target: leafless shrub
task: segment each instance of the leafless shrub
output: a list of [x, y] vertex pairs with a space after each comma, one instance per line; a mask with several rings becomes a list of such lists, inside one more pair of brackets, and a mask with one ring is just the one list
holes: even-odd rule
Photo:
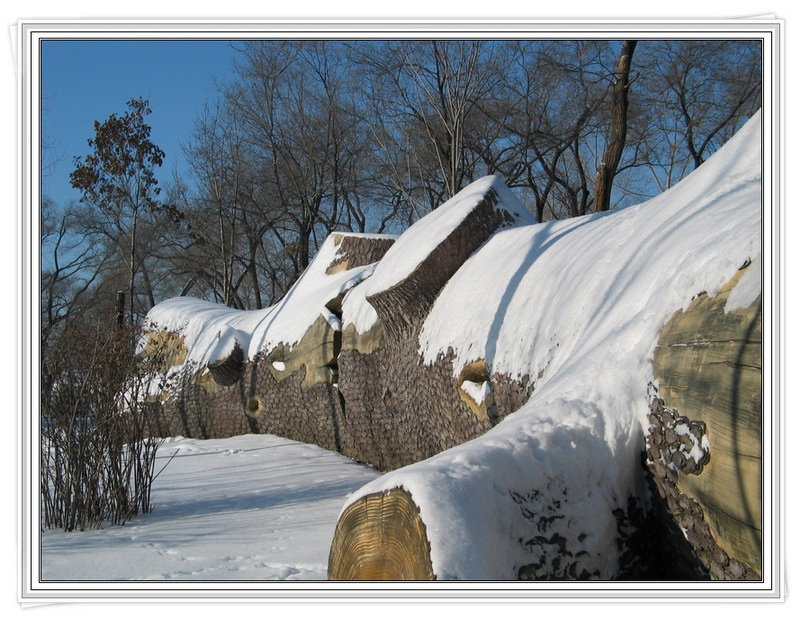
[[143, 359], [135, 355], [131, 330], [119, 327], [86, 330], [72, 327], [61, 332], [56, 340], [49, 343], [42, 355], [41, 434], [41, 492], [42, 526], [70, 531], [101, 527], [103, 523], [123, 524], [140, 511], [145, 514], [151, 510], [151, 488], [155, 475], [155, 457], [162, 440], [154, 436], [160, 404], [147, 400], [148, 387], [159, 377], [158, 361], [151, 358]]

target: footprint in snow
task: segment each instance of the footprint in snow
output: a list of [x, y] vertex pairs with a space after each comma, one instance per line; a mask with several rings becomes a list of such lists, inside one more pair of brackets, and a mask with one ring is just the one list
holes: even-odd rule
[[278, 578], [281, 580], [287, 580], [290, 576], [295, 575], [300, 573], [300, 570], [292, 567], [284, 567], [280, 569]]

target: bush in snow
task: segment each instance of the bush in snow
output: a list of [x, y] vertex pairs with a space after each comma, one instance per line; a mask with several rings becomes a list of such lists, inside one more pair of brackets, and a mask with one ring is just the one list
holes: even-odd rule
[[68, 328], [43, 350], [41, 412], [41, 495], [42, 527], [69, 531], [100, 527], [106, 520], [120, 525], [140, 511], [149, 513], [151, 486], [155, 476], [155, 455], [161, 441], [151, 437], [156, 419], [151, 410], [159, 405], [145, 400], [147, 385], [154, 379], [157, 360], [150, 358], [146, 362], [134, 355], [132, 335], [127, 328], [113, 327], [88, 330]]

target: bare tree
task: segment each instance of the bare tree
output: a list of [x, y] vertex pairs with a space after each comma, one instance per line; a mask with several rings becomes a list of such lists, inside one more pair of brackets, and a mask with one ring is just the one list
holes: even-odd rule
[[504, 162], [493, 164], [509, 181], [510, 186], [519, 188], [538, 220], [581, 215], [587, 212], [593, 197], [591, 176], [588, 172], [597, 157], [597, 137], [603, 126], [602, 109], [606, 100], [608, 72], [606, 66], [610, 48], [609, 43], [598, 41], [521, 41], [511, 43], [513, 63], [508, 74], [508, 113], [504, 112], [506, 135], [498, 144], [508, 146], [504, 153]]
[[364, 95], [371, 103], [373, 135], [383, 161], [383, 173], [392, 183], [393, 190], [402, 195], [418, 216], [433, 209], [474, 179], [479, 166], [484, 163], [481, 151], [490, 148], [481, 124], [495, 92], [505, 82], [499, 58], [505, 48], [493, 41], [432, 41], [389, 41], [372, 44], [352, 44], [351, 55], [364, 82]]
[[278, 300], [306, 267], [324, 238], [333, 230], [399, 232], [479, 176], [498, 173], [541, 220], [579, 216], [591, 211], [640, 201], [673, 184], [711, 154], [757, 109], [760, 99], [760, 49], [755, 41], [646, 41], [634, 42], [534, 40], [520, 41], [254, 41], [243, 43], [232, 81], [222, 87], [222, 99], [199, 119], [187, 151], [196, 183], [174, 185], [166, 204], [180, 205], [188, 224], [183, 230], [162, 226], [154, 211], [140, 210], [134, 235], [129, 223], [120, 227], [114, 212], [95, 212], [85, 231], [95, 240], [102, 238], [126, 261], [108, 264], [101, 279], [105, 286], [124, 287], [122, 270], [135, 271], [137, 306], [141, 311], [164, 294], [192, 294], [240, 308], [258, 308]]
[[610, 208], [612, 184], [620, 162], [626, 139], [628, 127], [628, 96], [631, 84], [631, 66], [632, 58], [637, 42], [630, 40], [623, 41], [613, 75], [611, 117], [611, 128], [595, 179], [594, 208], [595, 212], [606, 211]]
[[262, 173], [259, 184], [260, 198], [264, 204], [275, 204], [279, 207], [272, 232], [293, 261], [297, 276], [307, 267], [317, 245], [330, 229], [329, 224], [339, 205], [332, 202], [334, 179], [330, 119], [324, 97], [319, 90], [320, 84], [305, 62], [305, 46], [285, 43], [279, 48], [273, 45], [250, 46], [247, 53], [248, 71], [244, 89], [229, 94], [230, 105], [246, 121], [249, 139], [253, 147], [251, 155]]
[[[284, 291], [308, 265], [315, 251], [331, 231], [338, 229], [364, 231], [375, 221], [369, 196], [370, 147], [363, 116], [357, 109], [361, 103], [354, 93], [345, 57], [337, 55], [338, 43], [321, 41], [248, 42], [236, 67], [237, 80], [224, 88], [223, 104], [212, 114], [201, 121], [190, 151], [200, 188], [194, 200], [194, 229], [206, 248], [213, 248], [222, 259], [220, 275], [231, 293], [238, 293], [242, 272], [258, 298], [261, 285], [269, 289], [268, 298]], [[211, 210], [218, 229], [213, 233], [209, 225]], [[233, 304], [234, 298], [226, 293], [222, 301]]]
[[42, 200], [41, 224], [42, 271], [40, 280], [41, 291], [41, 338], [44, 347], [55, 330], [72, 318], [85, 312], [90, 307], [93, 288], [101, 278], [107, 258], [97, 246], [86, 243], [84, 237], [76, 232], [74, 214], [70, 211], [60, 212], [51, 200]]
[[213, 291], [215, 300], [230, 306], [242, 308], [263, 308], [256, 256], [262, 237], [270, 227], [272, 208], [270, 204], [259, 206], [256, 200], [257, 175], [251, 165], [246, 137], [236, 116], [229, 113], [223, 106], [207, 109], [204, 115], [197, 123], [193, 143], [186, 149], [199, 188], [192, 198], [184, 195], [185, 208], [191, 229], [189, 242], [185, 246], [185, 260], [181, 263], [191, 277], [193, 285], [199, 282], [208, 290]]
[[761, 86], [762, 56], [761, 43], [757, 41], [695, 40], [674, 41], [642, 41], [637, 56], [641, 83], [636, 91], [647, 118], [646, 146], [649, 169], [660, 190], [668, 188], [702, 163], [740, 128], [761, 106]]

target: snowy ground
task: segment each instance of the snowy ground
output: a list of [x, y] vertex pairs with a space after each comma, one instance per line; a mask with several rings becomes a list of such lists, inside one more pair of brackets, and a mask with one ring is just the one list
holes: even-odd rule
[[225, 439], [201, 440], [181, 438], [168, 438], [159, 452], [157, 471], [175, 455], [155, 482], [153, 492], [154, 512], [136, 517], [125, 526], [111, 526], [104, 530], [66, 533], [52, 530], [42, 533], [42, 580], [68, 581], [167, 580], [326, 580], [327, 557], [338, 515], [349, 494], [381, 474], [376, 470], [321, 448], [270, 435], [247, 435]]

